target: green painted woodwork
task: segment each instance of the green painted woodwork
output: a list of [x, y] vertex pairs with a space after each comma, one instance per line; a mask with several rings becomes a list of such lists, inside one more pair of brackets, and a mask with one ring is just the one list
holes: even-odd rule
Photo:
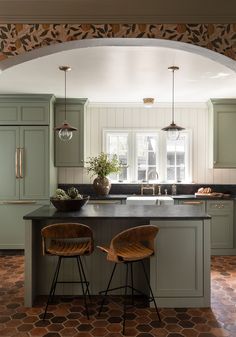
[[19, 147], [19, 138], [20, 132], [19, 127], [15, 126], [0, 126], [0, 156], [1, 160], [0, 171], [0, 200], [7, 200], [5, 199], [15, 200], [19, 198], [19, 193], [20, 179], [16, 179], [15, 160], [15, 156], [17, 147]]
[[[66, 167], [84, 167], [85, 150], [84, 152], [85, 145], [84, 122], [84, 117], [86, 106], [86, 99], [67, 99], [67, 109], [66, 118], [67, 122], [78, 129], [77, 131], [73, 132], [73, 137], [69, 142], [65, 142], [61, 141], [55, 132], [55, 166]], [[64, 122], [65, 118], [65, 110], [64, 99], [57, 99], [55, 105], [55, 126], [57, 126]]]
[[0, 125], [48, 125], [50, 122], [50, 102], [54, 100], [54, 96], [50, 95], [0, 95]]
[[25, 126], [20, 128], [20, 146], [23, 150], [23, 164], [22, 162], [23, 170], [23, 177], [20, 181], [20, 199], [48, 199], [49, 195], [49, 147], [48, 130], [48, 126]]
[[236, 168], [236, 152], [230, 148], [236, 144], [236, 134], [235, 130], [236, 120], [236, 99], [212, 99], [209, 103], [210, 118], [209, 122], [210, 130], [210, 152], [211, 156], [210, 163], [212, 167], [217, 168]]
[[214, 200], [207, 200], [207, 212], [211, 217], [211, 248], [216, 248], [220, 249], [227, 248], [233, 248], [233, 241], [234, 223], [233, 221], [234, 205], [232, 200], [223, 201], [219, 200], [212, 201]]
[[[0, 126], [0, 155], [3, 159], [0, 168], [0, 200], [34, 199], [49, 199], [49, 165], [48, 126]], [[18, 154], [18, 158], [16, 158], [16, 151], [18, 148], [21, 152], [22, 158], [22, 177], [17, 178], [16, 165], [16, 161], [18, 161], [18, 175], [20, 175], [19, 151]]]
[[1, 232], [0, 243], [0, 249], [24, 249], [25, 233], [25, 221], [23, 220], [23, 216], [28, 213], [33, 211], [40, 207], [45, 203], [40, 202], [30, 203], [30, 200], [28, 204], [7, 204], [9, 203], [4, 204], [0, 203], [0, 210], [1, 218], [0, 223], [1, 227], [0, 232]]
[[[13, 249], [24, 248], [24, 226], [23, 215], [30, 212], [44, 204], [48, 204], [50, 195], [55, 191], [57, 184], [57, 171], [54, 165], [54, 159], [53, 155], [54, 149], [53, 108], [54, 97], [51, 95], [0, 95], [0, 156], [1, 160], [0, 173], [0, 249]], [[20, 165], [20, 151], [21, 155], [22, 164]], [[18, 148], [18, 156], [15, 155]], [[22, 169], [20, 173], [20, 166]]]

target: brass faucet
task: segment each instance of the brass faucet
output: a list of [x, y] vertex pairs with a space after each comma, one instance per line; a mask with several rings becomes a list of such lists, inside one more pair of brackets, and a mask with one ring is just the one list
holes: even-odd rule
[[[147, 183], [143, 183], [141, 186], [141, 195], [144, 195], [144, 191], [146, 190], [150, 190], [152, 191], [152, 195], [155, 195], [155, 184], [150, 184], [149, 185], [148, 178]], [[159, 176], [157, 171], [155, 171], [156, 178], [158, 181]], [[154, 172], [152, 170], [151, 172], [149, 172], [148, 177], [149, 179], [150, 174]]]
[[154, 184], [150, 184], [146, 183], [148, 184], [142, 184], [141, 187], [141, 195], [144, 195], [144, 190], [150, 190], [152, 191], [152, 195], [155, 195], [155, 186]]

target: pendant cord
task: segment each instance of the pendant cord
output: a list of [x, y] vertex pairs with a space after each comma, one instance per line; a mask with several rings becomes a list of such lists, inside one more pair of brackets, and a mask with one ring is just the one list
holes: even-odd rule
[[66, 102], [67, 104], [66, 99], [67, 99], [66, 96], [66, 88], [67, 90], [66, 85], [66, 72], [67, 72], [65, 69], [65, 102], [64, 100], [65, 106], [65, 122], [66, 120], [66, 116], [67, 110], [66, 112], [67, 108], [67, 105]]
[[174, 124], [174, 73], [175, 69], [172, 69], [172, 124]]

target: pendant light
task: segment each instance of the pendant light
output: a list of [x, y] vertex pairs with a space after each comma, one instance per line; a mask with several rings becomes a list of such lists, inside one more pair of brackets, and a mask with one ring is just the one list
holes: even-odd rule
[[174, 88], [175, 90], [174, 83], [174, 72], [177, 70], [179, 70], [179, 67], [175, 66], [170, 66], [172, 67], [168, 67], [168, 70], [172, 71], [172, 121], [170, 125], [161, 129], [164, 131], [167, 131], [167, 135], [170, 140], [177, 140], [179, 137], [179, 131], [184, 130], [184, 128], [177, 125], [174, 120]]
[[65, 118], [64, 123], [54, 128], [54, 130], [60, 131], [58, 133], [60, 140], [64, 141], [68, 141], [72, 138], [73, 134], [73, 131], [75, 131], [78, 129], [73, 127], [66, 121], [67, 108], [67, 104], [66, 89], [67, 89], [66, 84], [67, 84], [66, 79], [66, 73], [72, 69], [68, 66], [61, 66], [60, 65], [59, 70], [64, 71], [65, 87], [65, 94], [64, 103], [65, 107], [64, 110], [65, 114]]

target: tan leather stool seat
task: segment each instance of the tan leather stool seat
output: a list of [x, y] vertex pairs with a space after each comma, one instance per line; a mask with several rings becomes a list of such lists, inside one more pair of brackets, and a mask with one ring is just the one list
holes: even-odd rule
[[[149, 248], [145, 246], [139, 242], [133, 242], [131, 243], [124, 243], [123, 245], [117, 246], [115, 251], [117, 256], [120, 261], [120, 262], [129, 261], [135, 261], [147, 258], [153, 255], [154, 254], [154, 250]], [[113, 252], [114, 251], [109, 248], [108, 248], [101, 246], [97, 247], [106, 252], [111, 256]]]

